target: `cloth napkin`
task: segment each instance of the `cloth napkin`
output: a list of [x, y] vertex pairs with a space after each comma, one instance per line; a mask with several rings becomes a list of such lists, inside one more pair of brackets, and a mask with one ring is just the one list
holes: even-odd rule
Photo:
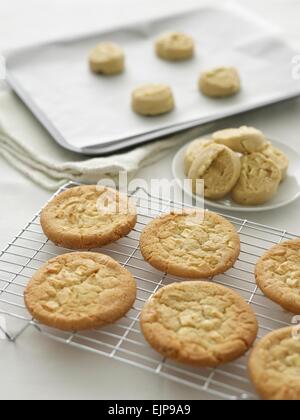
[[30, 112], [10, 89], [1, 87], [0, 93], [0, 154], [12, 165], [35, 183], [48, 190], [56, 190], [62, 185], [69, 181], [75, 181], [85, 183], [96, 183], [103, 178], [111, 178], [117, 183], [119, 172], [127, 172], [130, 179], [142, 168], [160, 160], [172, 149], [204, 134], [212, 125], [206, 125], [136, 148], [125, 153], [104, 157], [88, 158], [65, 150], [56, 143], [37, 121]]

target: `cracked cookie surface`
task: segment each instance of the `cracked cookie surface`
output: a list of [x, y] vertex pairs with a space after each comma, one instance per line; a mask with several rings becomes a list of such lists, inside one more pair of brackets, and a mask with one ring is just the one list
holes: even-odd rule
[[257, 390], [261, 397], [267, 400], [300, 400], [300, 335], [296, 333], [295, 327], [288, 327], [269, 334], [260, 341], [255, 347], [251, 354], [249, 361], [249, 372], [252, 380]]
[[180, 277], [193, 278], [208, 278], [223, 273], [232, 268], [240, 253], [240, 238], [233, 225], [228, 221], [222, 217], [212, 212], [192, 211], [187, 210], [181, 213], [172, 213], [156, 219], [149, 224], [144, 230], [141, 236], [140, 244], [142, 254], [145, 260], [158, 270]]
[[92, 329], [113, 323], [124, 316], [131, 309], [136, 297], [136, 283], [131, 274], [110, 257], [100, 254], [87, 252], [66, 254], [55, 258], [49, 261], [33, 276], [26, 289], [24, 295], [26, 306], [35, 319], [48, 326], [68, 331]]
[[135, 206], [126, 196], [122, 195], [116, 191], [105, 187], [97, 186], [79, 186], [81, 187], [72, 188], [60, 194], [49, 203], [42, 212], [41, 217], [41, 225], [46, 236], [57, 245], [72, 249], [87, 249], [96, 248], [114, 242], [127, 235], [134, 228], [137, 221], [137, 216]]
[[300, 314], [300, 239], [295, 239], [297, 240], [288, 241], [275, 246], [262, 257], [257, 264], [256, 269], [256, 276], [257, 284], [266, 296], [283, 307], [285, 309], [296, 314]]
[[177, 361], [202, 367], [215, 367], [239, 358], [251, 347], [257, 336], [258, 328], [256, 317], [250, 306], [236, 293], [222, 286], [202, 281], [191, 281], [182, 283], [175, 283], [163, 288], [150, 299], [143, 308], [141, 319], [141, 326], [145, 338], [153, 348], [164, 356]]

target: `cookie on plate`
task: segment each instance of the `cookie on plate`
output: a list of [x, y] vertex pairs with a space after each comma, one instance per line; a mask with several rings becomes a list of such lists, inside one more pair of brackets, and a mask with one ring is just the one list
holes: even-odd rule
[[190, 169], [188, 176], [193, 182], [192, 183], [193, 192], [197, 194], [198, 181], [200, 180], [204, 181], [204, 197], [213, 200], [218, 200], [223, 198], [230, 193], [240, 178], [241, 170], [241, 161], [240, 156], [224, 145], [212, 144], [207, 146], [198, 152], [198, 156], [195, 158]]
[[265, 337], [255, 346], [250, 356], [249, 363], [249, 370], [250, 376], [260, 396], [266, 400], [300, 400], [300, 336], [294, 327], [289, 327], [272, 332]]
[[188, 177], [189, 172], [194, 161], [202, 150], [213, 143], [213, 140], [204, 138], [200, 138], [195, 140], [188, 146], [185, 156], [184, 163], [184, 167], [185, 173]]
[[180, 283], [175, 283], [161, 289], [147, 302], [142, 311], [141, 318], [141, 327], [145, 338], [153, 348], [164, 356], [176, 361], [202, 367], [215, 367], [234, 360], [242, 356], [251, 347], [257, 336], [258, 326], [255, 314], [249, 305], [236, 293], [225, 287], [207, 282], [197, 281]]
[[204, 211], [185, 210], [182, 212], [168, 214], [154, 220], [147, 226], [142, 233], [140, 243], [141, 251], [144, 258], [149, 264], [159, 270], [176, 276], [188, 278], [208, 278], [223, 273], [232, 268], [240, 253], [240, 238], [233, 225], [228, 221], [222, 217], [212, 212]]
[[226, 129], [218, 131], [213, 134], [212, 138], [216, 143], [225, 145], [234, 151], [242, 154], [246, 154], [258, 152], [262, 152], [268, 145], [267, 139], [261, 131], [253, 127], [241, 126], [243, 127], [237, 128]]
[[114, 75], [119, 74], [123, 72], [125, 67], [125, 56], [124, 52], [122, 48], [116, 44], [111, 42], [104, 42], [99, 44], [91, 51], [89, 59], [90, 66], [91, 70], [95, 73], [101, 73], [105, 75]]
[[263, 255], [257, 264], [256, 269], [256, 280], [259, 287], [268, 298], [282, 306], [286, 310], [296, 314], [300, 315], [300, 239], [288, 241], [275, 246]]
[[215, 98], [220, 98], [232, 96], [239, 92], [241, 88], [241, 82], [238, 70], [232, 67], [220, 67], [203, 73], [200, 78], [199, 83], [199, 88], [204, 95]]
[[133, 92], [132, 97], [132, 107], [135, 112], [143, 116], [156, 116], [168, 113], [172, 111], [175, 107], [175, 103], [173, 94], [172, 90], [168, 85], [160, 84], [149, 84], [138, 88]]
[[281, 181], [284, 181], [287, 176], [289, 165], [289, 160], [288, 158], [282, 151], [275, 147], [270, 143], [269, 142], [267, 146], [262, 152], [262, 154], [266, 156], [267, 158], [271, 160], [278, 166], [281, 171]]
[[159, 57], [165, 60], [172, 61], [182, 61], [190, 59], [194, 56], [194, 51], [195, 47], [193, 38], [186, 34], [179, 32], [173, 32], [162, 35], [156, 42], [156, 52]]
[[281, 180], [282, 175], [280, 170], [276, 164], [261, 153], [253, 153], [248, 155], [244, 155], [241, 160], [242, 165], [240, 178], [232, 192], [232, 197], [235, 202], [244, 205], [248, 205], [252, 206], [266, 203], [272, 199], [277, 193]]
[[71, 331], [92, 329], [113, 323], [124, 316], [131, 309], [136, 297], [136, 284], [131, 274], [110, 257], [96, 253], [72, 253], [57, 257], [49, 261], [33, 276], [26, 289], [24, 296], [26, 305], [29, 311], [35, 319], [48, 326], [62, 330]]
[[71, 249], [87, 249], [96, 248], [113, 242], [127, 235], [134, 228], [137, 221], [137, 216], [135, 206], [127, 196], [123, 195], [112, 189], [100, 186], [81, 186], [66, 190], [53, 199], [43, 210], [41, 216], [41, 225], [46, 236], [57, 245]]

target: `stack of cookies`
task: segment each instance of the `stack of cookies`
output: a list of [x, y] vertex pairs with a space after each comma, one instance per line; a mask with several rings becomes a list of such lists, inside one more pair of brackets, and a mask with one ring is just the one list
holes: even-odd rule
[[198, 139], [191, 143], [186, 152], [184, 166], [186, 175], [192, 180], [193, 192], [198, 195], [202, 190], [198, 189], [199, 180], [204, 180], [204, 197], [212, 200], [219, 200], [230, 194], [233, 200], [238, 204], [252, 206], [265, 203], [273, 199], [278, 191], [279, 185], [283, 182], [287, 175], [289, 164], [288, 158], [278, 149], [271, 144], [262, 132], [252, 127], [243, 127], [236, 129], [228, 129], [216, 132], [208, 139]]

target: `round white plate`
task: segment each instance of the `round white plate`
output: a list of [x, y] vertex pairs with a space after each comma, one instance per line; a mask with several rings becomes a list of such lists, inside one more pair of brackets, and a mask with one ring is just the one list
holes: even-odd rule
[[[272, 201], [269, 202], [262, 205], [248, 207], [237, 204], [228, 196], [221, 200], [215, 201], [205, 199], [205, 205], [213, 207], [217, 209], [239, 212], [258, 212], [267, 211], [283, 207], [297, 200], [300, 196], [300, 154], [287, 145], [275, 141], [271, 141], [273, 145], [283, 151], [288, 157], [290, 161], [288, 176], [280, 186], [277, 194]], [[184, 190], [187, 195], [200, 202], [204, 200], [194, 195], [189, 186], [185, 185], [184, 182], [187, 178], [184, 172], [184, 162], [185, 154], [189, 144], [188, 144], [179, 150], [174, 158], [172, 168], [174, 177], [180, 188]]]

